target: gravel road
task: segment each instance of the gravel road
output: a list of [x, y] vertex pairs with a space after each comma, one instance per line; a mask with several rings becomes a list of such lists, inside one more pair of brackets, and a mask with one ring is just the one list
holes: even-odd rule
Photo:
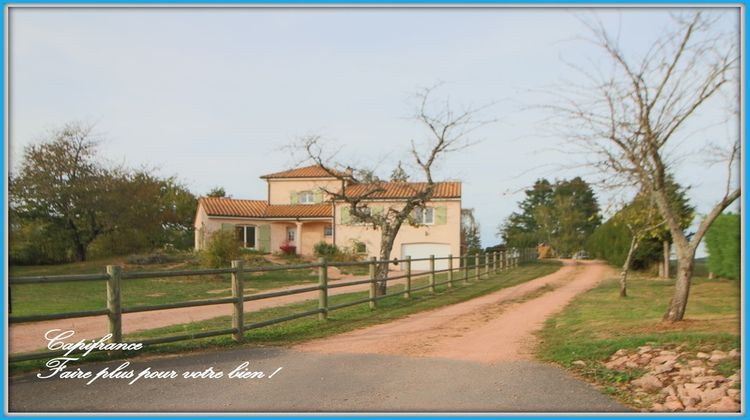
[[[248, 368], [269, 374], [282, 367], [272, 378], [254, 379], [142, 379], [130, 386], [127, 379], [99, 379], [90, 385], [85, 385], [86, 380], [66, 379], [38, 379], [30, 375], [10, 379], [10, 412], [142, 412], [146, 411], [201, 412], [335, 412], [423, 412], [561, 412], [574, 411], [601, 412], [622, 411], [626, 409], [587, 384], [571, 377], [559, 368], [532, 362], [507, 362], [490, 365], [474, 362], [437, 358], [415, 358], [403, 356], [352, 354], [328, 354], [273, 348], [248, 348], [138, 361], [129, 367], [137, 372], [147, 367], [153, 370], [202, 371], [210, 367], [228, 373], [244, 362], [249, 362]], [[114, 369], [120, 362], [86, 365], [85, 369], [95, 372], [106, 366]]]

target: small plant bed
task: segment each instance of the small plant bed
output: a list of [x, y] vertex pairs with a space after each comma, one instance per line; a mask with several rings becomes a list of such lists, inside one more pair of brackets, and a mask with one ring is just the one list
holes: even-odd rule
[[[478, 281], [474, 280], [465, 285], [459, 274], [454, 275], [455, 286], [449, 289], [446, 285], [438, 286], [434, 295], [426, 289], [413, 293], [409, 301], [399, 295], [379, 300], [377, 309], [371, 310], [367, 304], [357, 305], [330, 312], [327, 320], [319, 321], [314, 315], [245, 332], [245, 341], [252, 345], [289, 345], [313, 339], [320, 338], [401, 318], [414, 313], [461, 302], [549, 274], [560, 269], [557, 261], [534, 262]], [[154, 329], [127, 335], [124, 341], [130, 342], [152, 338], [183, 334], [196, 333], [225, 328], [232, 323], [229, 315], [203, 321]], [[136, 354], [124, 354], [125, 357], [153, 353], [169, 353], [235, 346], [239, 345], [227, 336], [217, 337], [150, 346]], [[259, 322], [317, 308], [317, 299], [252, 312], [252, 303], [246, 305], [245, 323]], [[367, 291], [329, 296], [329, 306], [366, 298]], [[11, 368], [14, 374], [43, 367], [43, 360], [12, 363]], [[90, 354], [86, 361], [108, 360], [106, 354]], [[413, 287], [427, 285], [427, 276], [414, 278]], [[388, 293], [403, 291], [403, 285], [393, 285], [388, 287]], [[446, 281], [446, 274], [436, 275], [436, 282]]]
[[580, 296], [561, 313], [548, 320], [540, 335], [538, 358], [559, 364], [595, 384], [627, 405], [642, 411], [704, 411], [735, 412], [739, 411], [739, 336], [740, 282], [701, 277], [694, 279], [685, 320], [677, 323], [662, 322], [661, 318], [671, 296], [674, 281], [634, 274], [629, 280], [628, 298], [619, 298], [617, 279], [610, 279]]

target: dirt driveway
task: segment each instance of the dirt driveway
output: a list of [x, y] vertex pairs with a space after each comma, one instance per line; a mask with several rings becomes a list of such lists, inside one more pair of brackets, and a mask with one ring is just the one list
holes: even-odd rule
[[[102, 380], [88, 387], [86, 380], [42, 379], [30, 374], [10, 378], [9, 406], [11, 411], [49, 412], [54, 411], [99, 412], [173, 411], [182, 412], [230, 411], [241, 412], [559, 412], [622, 412], [628, 409], [557, 367], [528, 360], [534, 332], [540, 328], [545, 318], [559, 310], [577, 294], [595, 285], [609, 270], [596, 262], [577, 265], [569, 263], [556, 273], [465, 302], [432, 311], [419, 313], [403, 319], [307, 343], [294, 349], [274, 348], [247, 345], [225, 350], [132, 359], [134, 369], [196, 371], [211, 366], [221, 371], [229, 371], [245, 361], [255, 370], [270, 371], [284, 369], [270, 380], [239, 382], [235, 379], [188, 380], [180, 379], [166, 383], [158, 379], [144, 379], [133, 387], [125, 380]], [[105, 366], [115, 369], [118, 361], [83, 365], [94, 372]], [[98, 398], [89, 398], [95, 391]]]
[[404, 355], [418, 357], [437, 357], [489, 363], [505, 361], [531, 360], [536, 331], [540, 330], [548, 317], [559, 311], [577, 295], [595, 286], [611, 272], [604, 264], [591, 261], [565, 261], [564, 267], [555, 273], [534, 280], [465, 302], [427, 312], [418, 313], [403, 319], [297, 345], [297, 350], [330, 353], [359, 353]]

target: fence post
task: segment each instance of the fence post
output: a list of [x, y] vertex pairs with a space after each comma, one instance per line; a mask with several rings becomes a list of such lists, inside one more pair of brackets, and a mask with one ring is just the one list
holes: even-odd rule
[[122, 329], [121, 284], [122, 267], [113, 265], [107, 265], [106, 270], [109, 277], [107, 281], [107, 304], [109, 324], [109, 332], [112, 336], [109, 341], [116, 343], [122, 342]]
[[453, 258], [452, 254], [448, 254], [448, 275], [447, 286], [450, 288], [454, 287], [453, 286]]
[[237, 342], [242, 342], [244, 337], [244, 285], [242, 272], [243, 266], [243, 261], [239, 260], [231, 260], [231, 266], [234, 270], [231, 275], [231, 282], [232, 296], [235, 300], [233, 304], [232, 328], [236, 330], [232, 335], [233, 340]]
[[407, 256], [405, 262], [406, 280], [404, 298], [409, 299], [411, 298], [411, 256]]
[[328, 307], [328, 271], [327, 260], [324, 256], [318, 259], [319, 268], [318, 266], [319, 288], [319, 299], [318, 305], [320, 310], [321, 310], [318, 314], [318, 319], [323, 320], [327, 319]]
[[489, 260], [491, 253], [489, 253], [485, 252], [484, 257], [484, 270], [485, 278], [489, 278]]
[[507, 250], [502, 251], [503, 269], [504, 271], [508, 269], [508, 255]]
[[496, 274], [498, 273], [498, 266], [499, 252], [497, 251], [496, 250], [493, 254], [493, 273]]
[[476, 254], [475, 255], [475, 264], [474, 268], [475, 274], [476, 279], [479, 280], [480, 278], [480, 257], [478, 253]]
[[430, 255], [429, 260], [429, 267], [430, 271], [429, 278], [429, 290], [431, 293], [435, 293], [435, 257], [434, 255]]
[[468, 265], [469, 257], [468, 255], [465, 255], [460, 258], [463, 260], [463, 270], [464, 274], [463, 279], [464, 284], [467, 284], [469, 280], [469, 269]]
[[370, 280], [369, 287], [369, 300], [370, 298], [369, 305], [370, 309], [374, 309], [377, 307], [376, 294], [375, 270], [375, 265], [376, 257], [371, 257], [371, 261], [369, 265], [369, 276]]

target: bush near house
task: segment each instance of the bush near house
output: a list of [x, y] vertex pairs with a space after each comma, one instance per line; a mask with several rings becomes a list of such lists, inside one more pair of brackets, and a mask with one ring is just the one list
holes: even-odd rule
[[314, 252], [316, 256], [321, 257], [333, 257], [340, 253], [339, 248], [334, 244], [330, 244], [326, 242], [322, 241], [314, 244]]
[[738, 279], [740, 275], [740, 218], [738, 214], [729, 213], [719, 216], [711, 226], [706, 234], [705, 239], [708, 252], [708, 270], [720, 277]]
[[325, 257], [332, 262], [350, 262], [362, 260], [362, 256], [356, 252], [356, 247], [348, 248], [340, 248], [334, 244], [330, 244], [323, 241], [314, 244], [314, 252], [317, 257]]
[[241, 246], [236, 237], [234, 231], [221, 231], [213, 232], [205, 248], [202, 253], [201, 258], [203, 265], [210, 267], [225, 267], [231, 264], [231, 261], [237, 259], [241, 254]]

